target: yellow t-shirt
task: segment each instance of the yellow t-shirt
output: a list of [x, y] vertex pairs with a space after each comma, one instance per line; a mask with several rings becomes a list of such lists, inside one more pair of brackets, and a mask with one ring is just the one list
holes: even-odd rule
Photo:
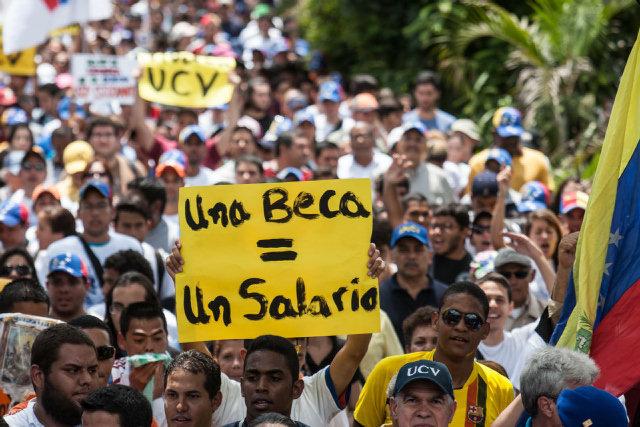
[[[511, 382], [505, 377], [493, 370], [475, 361], [473, 370], [462, 388], [454, 390], [454, 396], [457, 403], [457, 407], [451, 425], [463, 427], [489, 426], [514, 398], [514, 392]], [[386, 403], [387, 387], [390, 380], [403, 365], [418, 360], [432, 360], [435, 350], [428, 352], [420, 352], [388, 357], [378, 363], [367, 379], [358, 401], [353, 418], [365, 427], [377, 427], [386, 422], [390, 422], [390, 415]]]
[[[511, 166], [512, 170], [511, 187], [517, 191], [527, 182], [532, 181], [539, 181], [546, 185], [550, 190], [554, 189], [552, 178], [550, 174], [550, 164], [548, 159], [542, 152], [526, 147], [522, 147], [522, 155], [517, 157], [513, 157]], [[472, 157], [469, 162], [470, 170], [468, 185], [465, 192], [470, 192], [472, 183], [475, 176], [485, 169], [485, 164], [488, 152], [486, 148]]]

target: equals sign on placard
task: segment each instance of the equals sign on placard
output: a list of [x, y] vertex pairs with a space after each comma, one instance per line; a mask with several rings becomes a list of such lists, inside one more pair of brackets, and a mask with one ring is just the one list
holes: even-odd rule
[[[280, 250], [278, 251], [273, 251], [263, 252], [260, 256], [261, 260], [266, 262], [275, 261], [291, 261], [297, 259], [297, 252], [290, 250]], [[265, 239], [257, 241], [257, 247], [262, 248], [276, 249], [285, 248], [291, 248], [293, 244], [293, 239], [275, 238], [277, 239]]]

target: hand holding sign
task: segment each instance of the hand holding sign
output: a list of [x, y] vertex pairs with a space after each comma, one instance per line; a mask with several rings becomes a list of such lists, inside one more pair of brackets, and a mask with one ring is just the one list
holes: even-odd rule
[[[365, 333], [379, 330], [379, 311], [377, 283], [371, 279], [384, 271], [384, 263], [374, 245], [369, 247], [371, 228], [371, 194], [369, 180], [336, 180], [327, 181], [185, 188], [180, 190], [179, 212], [182, 238], [167, 261], [167, 271], [175, 276], [180, 341], [200, 341], [208, 339], [242, 339], [268, 333], [289, 337]], [[364, 250], [369, 246], [368, 261]]]

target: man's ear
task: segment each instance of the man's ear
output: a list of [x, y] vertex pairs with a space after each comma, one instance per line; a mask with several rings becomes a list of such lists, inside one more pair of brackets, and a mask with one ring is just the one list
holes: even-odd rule
[[397, 418], [398, 404], [396, 398], [397, 397], [391, 397], [388, 399], [388, 403], [390, 411], [390, 415], [392, 419], [393, 420]]
[[536, 270], [532, 268], [530, 272], [530, 277], [529, 282], [531, 282], [535, 280], [536, 274]]
[[545, 396], [538, 396], [536, 403], [538, 407], [538, 411], [544, 415], [545, 417], [549, 418], [553, 417], [555, 410], [555, 403], [552, 399]]
[[490, 325], [489, 323], [485, 321], [480, 330], [481, 334], [482, 340], [486, 339], [490, 331]]
[[32, 365], [30, 369], [30, 375], [33, 387], [36, 392], [40, 391], [44, 388], [45, 376], [44, 372], [40, 368], [38, 365]]
[[440, 318], [440, 314], [439, 311], [431, 314], [431, 319], [433, 327], [438, 331], [439, 322]]
[[303, 391], [304, 387], [304, 381], [301, 379], [296, 379], [298, 380], [294, 381], [293, 387], [292, 389], [293, 399], [296, 399], [300, 397]]
[[212, 400], [212, 405], [214, 413], [217, 410], [221, 403], [222, 397], [222, 395], [220, 391], [218, 391]]

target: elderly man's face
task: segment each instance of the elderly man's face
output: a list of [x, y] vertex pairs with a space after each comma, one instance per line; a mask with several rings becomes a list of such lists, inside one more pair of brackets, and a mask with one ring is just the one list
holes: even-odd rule
[[439, 387], [432, 383], [427, 381], [415, 381], [404, 387], [396, 396], [391, 399], [390, 407], [391, 415], [395, 426], [402, 427], [427, 426], [440, 427], [444, 427], [448, 426], [453, 417], [455, 411], [456, 403], [442, 391]]

